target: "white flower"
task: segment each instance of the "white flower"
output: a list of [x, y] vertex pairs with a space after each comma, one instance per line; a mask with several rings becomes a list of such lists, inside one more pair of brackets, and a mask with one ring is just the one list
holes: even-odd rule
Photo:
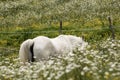
[[32, 77], [35, 79], [39, 78], [38, 77], [38, 74], [34, 73], [33, 75], [32, 73]]
[[49, 65], [55, 64], [54, 63], [54, 61], [52, 60], [50, 60], [48, 61]]
[[104, 73], [106, 77], [107, 76], [109, 75], [109, 72], [106, 72]]
[[111, 47], [117, 46], [113, 43], [112, 42]]
[[44, 77], [47, 77], [49, 73], [49, 71], [45, 71], [43, 74]]
[[112, 72], [113, 70], [113, 68], [111, 68], [108, 70]]
[[90, 70], [87, 66], [82, 69], [86, 72]]
[[112, 63], [111, 68], [113, 68], [117, 65], [115, 64], [113, 64]]
[[85, 74], [82, 70], [81, 73], [81, 75], [84, 75]]

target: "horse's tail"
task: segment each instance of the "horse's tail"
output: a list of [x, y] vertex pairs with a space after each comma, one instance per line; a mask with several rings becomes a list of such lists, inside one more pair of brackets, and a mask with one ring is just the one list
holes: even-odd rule
[[[25, 62], [29, 61], [31, 55], [30, 54], [31, 54], [31, 46], [33, 46], [34, 42], [32, 39], [29, 39], [23, 42], [23, 43], [21, 44], [21, 46], [20, 46], [20, 50], [19, 50], [19, 57], [21, 62], [22, 61], [24, 64]], [[33, 48], [33, 47], [32, 47]], [[32, 51], [33, 51], [33, 50]]]
[[30, 49], [30, 53], [29, 56], [30, 54], [29, 60], [30, 62], [34, 62], [35, 61], [34, 56], [34, 52], [33, 48], [34, 46], [34, 42], [30, 42], [32, 43], [29, 49]]

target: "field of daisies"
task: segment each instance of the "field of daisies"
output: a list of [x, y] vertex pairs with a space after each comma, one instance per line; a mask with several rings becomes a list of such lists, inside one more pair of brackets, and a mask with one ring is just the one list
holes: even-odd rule
[[[53, 57], [46, 61], [47, 60], [39, 61], [41, 62], [28, 63], [25, 65], [24, 66], [19, 62], [18, 55], [11, 57], [7, 58], [5, 57], [1, 57], [0, 66], [0, 80], [120, 80], [120, 40], [116, 40], [108, 39], [105, 41], [100, 42], [96, 42], [93, 44], [89, 44], [84, 50], [76, 49], [73, 54], [71, 54], [63, 56]], [[2, 56], [1, 54], [0, 56]]]

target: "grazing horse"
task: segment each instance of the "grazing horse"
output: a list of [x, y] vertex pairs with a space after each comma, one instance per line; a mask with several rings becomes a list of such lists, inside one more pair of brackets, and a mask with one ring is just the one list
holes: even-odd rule
[[76, 36], [68, 35], [61, 35], [55, 38], [50, 38], [43, 36], [39, 36], [33, 39], [29, 39], [23, 42], [20, 47], [19, 53], [19, 57], [22, 62], [26, 62], [30, 61], [31, 62], [38, 61], [42, 59], [47, 59], [51, 56], [62, 55], [64, 53], [72, 53], [73, 51], [74, 50], [79, 47], [82, 49], [83, 48], [88, 44], [86, 42], [82, 40], [82, 38]]

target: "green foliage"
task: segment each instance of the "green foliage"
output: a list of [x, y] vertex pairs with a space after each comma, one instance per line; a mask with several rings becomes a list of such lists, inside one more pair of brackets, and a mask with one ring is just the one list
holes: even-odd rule
[[[49, 26], [47, 25], [45, 26], [44, 24], [44, 27], [39, 26], [33, 27], [35, 26], [30, 26], [23, 28], [19, 28], [13, 29], [11, 26], [11, 29], [9, 30], [11, 30], [9, 34], [9, 32], [7, 33], [5, 29], [4, 33], [1, 33], [0, 38], [1, 36], [0, 42], [1, 46], [7, 46], [18, 47], [21, 43], [27, 39], [28, 39], [32, 38], [31, 39], [38, 36], [47, 36], [51, 38], [51, 37], [55, 37], [59, 35], [59, 26], [54, 26], [56, 25], [52, 26], [53, 25]], [[78, 26], [77, 28], [77, 25], [75, 30], [74, 27], [76, 26], [71, 24], [66, 26], [63, 25], [63, 29], [62, 32], [63, 34], [67, 34], [76, 35], [84, 38], [87, 42], [94, 43], [94, 41], [101, 41], [108, 38], [108, 37], [112, 37], [111, 34], [111, 30], [110, 32], [109, 28], [94, 29], [95, 28], [81, 28]], [[116, 39], [120, 39], [119, 35], [120, 33], [118, 32], [120, 32], [119, 28], [115, 28], [115, 33]]]
[[83, 21], [80, 23], [83, 23], [93, 19], [98, 18], [102, 21], [100, 22], [104, 22], [104, 21], [108, 16], [112, 16], [115, 20], [114, 23], [116, 23], [120, 22], [119, 16], [120, 16], [119, 12], [120, 12], [120, 4], [118, 0], [86, 0], [88, 1], [82, 0], [16, 0], [3, 0], [5, 1], [1, 1], [0, 6], [0, 26], [20, 26], [31, 25], [37, 22], [38, 23], [44, 23], [57, 22], [55, 21], [59, 22], [60, 20], [65, 21], [74, 21], [78, 20], [79, 21], [82, 17]]

